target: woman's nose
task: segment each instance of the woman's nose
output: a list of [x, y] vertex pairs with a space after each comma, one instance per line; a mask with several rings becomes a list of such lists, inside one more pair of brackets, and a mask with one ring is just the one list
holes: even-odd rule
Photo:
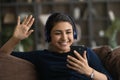
[[66, 40], [67, 39], [67, 35], [64, 33], [62, 36], [62, 40]]

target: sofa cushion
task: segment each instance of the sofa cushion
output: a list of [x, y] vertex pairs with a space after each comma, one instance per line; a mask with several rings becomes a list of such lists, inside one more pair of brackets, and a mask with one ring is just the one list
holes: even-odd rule
[[112, 50], [109, 46], [101, 46], [93, 49], [98, 56], [99, 56], [105, 67], [110, 73], [112, 76], [114, 80], [120, 80], [120, 47], [116, 48]]
[[12, 55], [0, 54], [0, 80], [37, 80], [37, 77], [34, 65], [27, 61], [13, 56]]
[[103, 63], [104, 65], [105, 63], [104, 64], [105, 61], [107, 56], [108, 58], [109, 54], [113, 51], [112, 50], [109, 46], [105, 45], [103, 46], [101, 46], [93, 48], [93, 50], [99, 57]]

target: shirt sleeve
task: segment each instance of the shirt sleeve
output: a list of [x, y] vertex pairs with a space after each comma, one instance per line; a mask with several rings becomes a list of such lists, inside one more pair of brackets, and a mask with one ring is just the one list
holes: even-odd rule
[[33, 51], [29, 52], [13, 52], [10, 54], [16, 57], [24, 59], [33, 63], [34, 64], [38, 61], [37, 58], [38, 60], [37, 55], [38, 52], [37, 51]]

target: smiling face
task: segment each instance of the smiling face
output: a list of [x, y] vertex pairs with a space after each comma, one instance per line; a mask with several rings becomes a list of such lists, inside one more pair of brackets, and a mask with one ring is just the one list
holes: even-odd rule
[[63, 22], [57, 22], [59, 23], [55, 24], [51, 31], [51, 35], [50, 33], [51, 38], [51, 42], [50, 43], [55, 52], [57, 52], [61, 53], [70, 51], [70, 47], [72, 44], [74, 40], [73, 35], [73, 30], [72, 26], [69, 22], [65, 22], [61, 21]]

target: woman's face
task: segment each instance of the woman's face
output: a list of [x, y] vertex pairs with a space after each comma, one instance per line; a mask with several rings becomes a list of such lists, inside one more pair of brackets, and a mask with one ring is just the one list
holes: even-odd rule
[[70, 47], [72, 44], [74, 40], [73, 35], [73, 30], [72, 25], [68, 22], [58, 22], [53, 28], [51, 31], [51, 35], [50, 33], [51, 39], [51, 43], [54, 50], [54, 51], [59, 52], [61, 53], [70, 51]]

